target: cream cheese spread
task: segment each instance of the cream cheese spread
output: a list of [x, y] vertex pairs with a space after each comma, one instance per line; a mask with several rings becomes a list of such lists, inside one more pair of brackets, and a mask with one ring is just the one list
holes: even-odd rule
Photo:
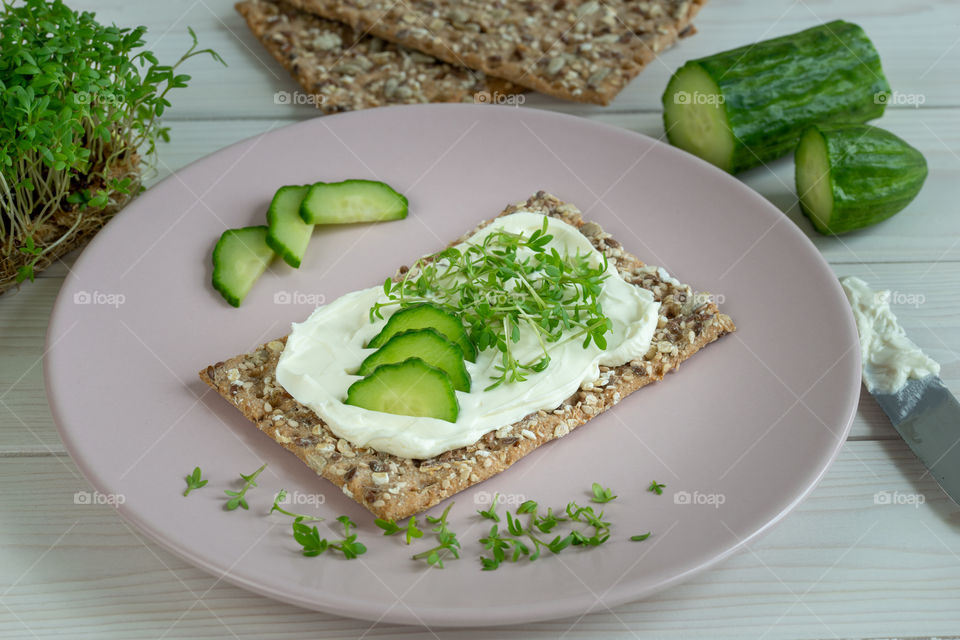
[[855, 277], [843, 277], [840, 281], [852, 308], [860, 339], [863, 370], [863, 382], [870, 393], [897, 393], [910, 378], [920, 379], [930, 375], [939, 375], [940, 365], [922, 352], [918, 346], [907, 338], [890, 307], [890, 291], [873, 291], [865, 281]]
[[[374, 303], [386, 301], [382, 285], [349, 293], [317, 309], [304, 323], [294, 324], [277, 367], [276, 379], [296, 400], [314, 410], [335, 434], [356, 446], [368, 447], [403, 457], [424, 459], [476, 442], [487, 432], [509, 425], [538, 410], [551, 410], [559, 406], [583, 384], [599, 377], [599, 365], [617, 366], [646, 354], [657, 324], [659, 305], [649, 291], [625, 282], [611, 262], [599, 298], [605, 315], [612, 321], [612, 333], [608, 333], [605, 350], [592, 343], [585, 349], [580, 339], [548, 343], [551, 362], [541, 373], [529, 373], [525, 381], [505, 383], [489, 391], [483, 391], [498, 373], [494, 367], [500, 363], [500, 352], [493, 348], [482, 351], [474, 363], [465, 363], [473, 382], [470, 393], [456, 391], [461, 411], [455, 423], [432, 418], [401, 416], [344, 404], [348, 387], [360, 378], [352, 373], [372, 350], [363, 348], [382, 329], [389, 315], [370, 323], [369, 312]], [[588, 255], [595, 265], [602, 264], [603, 257], [575, 227], [554, 218], [547, 218], [552, 239], [549, 245], [560, 253]], [[529, 235], [543, 226], [544, 215], [521, 211], [495, 220], [466, 241], [476, 242], [497, 229]], [[511, 348], [520, 362], [535, 360], [543, 353], [533, 330], [521, 330], [520, 342]]]

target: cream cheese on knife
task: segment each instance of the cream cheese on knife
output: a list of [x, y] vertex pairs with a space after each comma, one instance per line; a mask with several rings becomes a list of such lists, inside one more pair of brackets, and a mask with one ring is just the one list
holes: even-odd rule
[[[357, 446], [369, 447], [403, 457], [424, 459], [476, 442], [487, 432], [509, 425], [536, 411], [555, 409], [583, 384], [599, 377], [599, 365], [617, 366], [646, 354], [657, 324], [659, 305], [649, 291], [625, 282], [611, 263], [599, 299], [613, 327], [602, 350], [593, 343], [583, 349], [581, 340], [563, 340], [548, 345], [551, 361], [545, 371], [529, 374], [525, 381], [505, 383], [489, 391], [483, 391], [497, 374], [495, 367], [501, 361], [497, 349], [482, 350], [474, 363], [465, 363], [473, 382], [470, 393], [456, 391], [461, 410], [455, 423], [433, 418], [404, 416], [379, 412], [344, 404], [348, 387], [360, 377], [352, 374], [373, 350], [363, 348], [385, 325], [389, 315], [370, 323], [369, 312], [374, 303], [387, 301], [382, 285], [353, 292], [317, 309], [304, 323], [294, 323], [276, 370], [276, 379], [296, 400], [317, 412], [333, 433]], [[549, 245], [561, 253], [588, 255], [600, 265], [603, 257], [576, 228], [560, 220], [548, 218], [548, 231], [553, 237]], [[523, 211], [498, 218], [467, 241], [476, 242], [497, 229], [528, 235], [543, 227], [544, 215]], [[543, 354], [534, 332], [522, 329], [520, 340], [512, 349], [519, 361], [530, 361]]]
[[908, 379], [921, 379], [930, 375], [939, 375], [940, 365], [928, 356], [906, 336], [890, 307], [890, 291], [873, 291], [866, 282], [859, 278], [849, 276], [839, 279], [852, 308], [860, 339], [864, 384], [869, 392], [893, 394], [900, 390]]

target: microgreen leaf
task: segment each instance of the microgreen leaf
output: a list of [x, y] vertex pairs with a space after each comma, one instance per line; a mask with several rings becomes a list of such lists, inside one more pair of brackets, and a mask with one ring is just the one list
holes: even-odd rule
[[187, 486], [183, 493], [183, 496], [187, 497], [192, 490], [201, 488], [208, 484], [208, 480], [201, 479], [201, 470], [198, 465], [193, 471], [193, 472], [185, 477], [186, 484]]
[[648, 532], [644, 534], [635, 535], [630, 537], [631, 542], [632, 541], [643, 541], [649, 538], [651, 534], [652, 533]]
[[300, 514], [289, 511], [280, 506], [280, 505], [286, 498], [288, 494], [286, 489], [281, 489], [277, 494], [268, 515], [277, 512], [294, 518], [298, 521], [320, 521], [323, 519], [318, 517], [304, 514]]
[[426, 520], [430, 524], [436, 525], [431, 530], [435, 535], [438, 544], [432, 548], [412, 556], [416, 560], [425, 560], [429, 565], [440, 569], [444, 568], [444, 551], [455, 558], [459, 558], [460, 543], [455, 533], [449, 529], [447, 518], [454, 503], [452, 501], [439, 517], [426, 516]]
[[602, 487], [599, 483], [594, 482], [592, 485], [592, 495], [593, 493], [592, 501], [595, 503], [606, 503], [614, 500], [617, 496], [613, 495], [612, 489]]
[[652, 481], [648, 487], [647, 490], [654, 493], [661, 496], [666, 485], [662, 484], [655, 481]]
[[230, 497], [225, 504], [225, 509], [231, 511], [241, 507], [248, 511], [249, 506], [246, 500], [246, 494], [249, 489], [257, 486], [256, 479], [260, 474], [266, 468], [267, 464], [265, 463], [251, 474], [245, 475], [241, 473], [240, 476], [244, 480], [244, 484], [240, 491], [225, 490], [224, 493]]

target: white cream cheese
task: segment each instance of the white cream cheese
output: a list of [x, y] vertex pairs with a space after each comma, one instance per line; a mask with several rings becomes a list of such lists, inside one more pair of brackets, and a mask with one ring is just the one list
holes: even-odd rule
[[940, 365], [922, 352], [918, 346], [907, 338], [890, 307], [890, 291], [872, 291], [866, 282], [856, 277], [843, 277], [840, 281], [853, 310], [860, 338], [864, 384], [871, 393], [895, 393], [903, 387], [908, 379], [920, 379], [930, 375], [939, 375]]
[[[294, 324], [277, 367], [277, 381], [298, 401], [314, 410], [327, 424], [333, 433], [357, 446], [364, 446], [403, 457], [426, 459], [475, 442], [488, 432], [510, 424], [535, 411], [555, 409], [584, 383], [599, 378], [599, 365], [616, 366], [645, 355], [657, 324], [659, 305], [648, 291], [625, 282], [611, 263], [599, 297], [605, 315], [612, 321], [613, 331], [607, 334], [607, 349], [601, 350], [593, 343], [585, 350], [580, 339], [549, 344], [550, 364], [542, 373], [530, 373], [525, 381], [502, 384], [487, 392], [501, 355], [495, 348], [480, 352], [475, 363], [465, 363], [473, 382], [470, 393], [456, 392], [461, 410], [456, 423], [430, 418], [402, 416], [368, 410], [343, 403], [349, 386], [360, 378], [352, 373], [372, 350], [363, 348], [383, 327], [387, 319], [369, 322], [369, 310], [376, 301], [385, 301], [382, 285], [350, 293], [318, 309], [303, 323]], [[602, 264], [603, 257], [574, 226], [548, 217], [551, 246], [561, 253], [589, 255], [594, 265]], [[519, 212], [499, 218], [469, 239], [474, 243], [497, 229], [528, 235], [542, 227], [544, 215], [528, 212]], [[520, 362], [534, 361], [542, 351], [533, 331], [521, 331], [520, 342], [513, 346], [514, 354]]]

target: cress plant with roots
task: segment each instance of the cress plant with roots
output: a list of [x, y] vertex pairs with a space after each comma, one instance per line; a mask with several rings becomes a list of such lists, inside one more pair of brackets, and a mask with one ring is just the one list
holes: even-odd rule
[[146, 27], [124, 28], [99, 24], [93, 13], [74, 11], [59, 0], [28, 0], [16, 3], [3, 0], [0, 22], [0, 292], [28, 279], [62, 254], [84, 243], [142, 189], [143, 179], [153, 171], [157, 140], [169, 141], [169, 131], [159, 120], [170, 103], [167, 96], [172, 89], [187, 87], [190, 76], [176, 73], [179, 66], [193, 56], [207, 54], [223, 64], [221, 56], [209, 49], [199, 49], [195, 32], [188, 28], [193, 44], [174, 65], [161, 65], [152, 52], [144, 49]]

